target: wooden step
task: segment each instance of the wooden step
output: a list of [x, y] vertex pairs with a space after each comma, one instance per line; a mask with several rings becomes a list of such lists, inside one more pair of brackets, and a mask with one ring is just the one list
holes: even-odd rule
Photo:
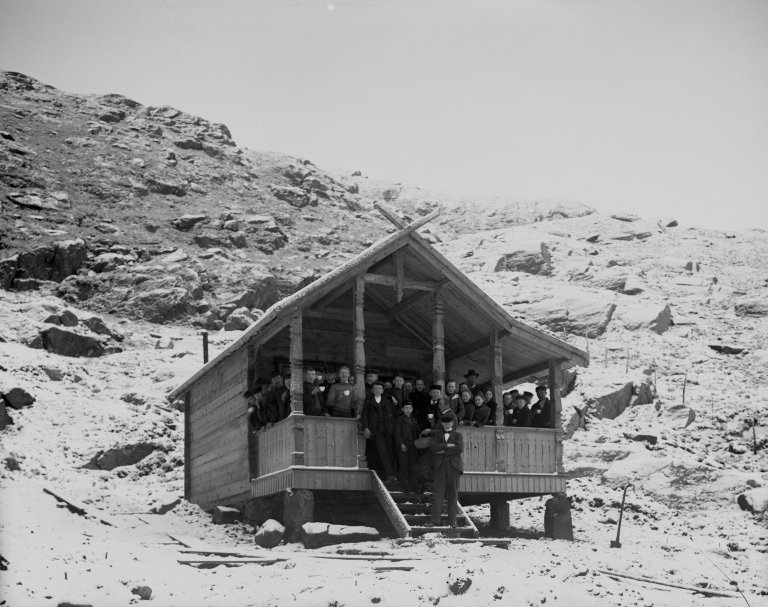
[[[405, 514], [404, 517], [407, 523], [411, 526], [419, 526], [430, 521], [431, 517], [431, 514]], [[457, 517], [457, 523], [461, 525], [468, 523], [463, 515], [459, 514]], [[447, 525], [447, 514], [441, 514], [441, 522], [445, 522]]]
[[431, 506], [429, 503], [420, 503], [416, 504], [410, 503], [397, 503], [398, 507], [403, 514], [416, 513], [429, 513]]
[[429, 533], [439, 533], [447, 537], [473, 537], [475, 532], [474, 528], [467, 526], [452, 527], [448, 526], [411, 526], [410, 533], [412, 537], [417, 537]]
[[421, 493], [410, 492], [390, 491], [390, 494], [393, 500], [398, 503], [420, 503], [429, 502], [431, 499], [431, 492]]

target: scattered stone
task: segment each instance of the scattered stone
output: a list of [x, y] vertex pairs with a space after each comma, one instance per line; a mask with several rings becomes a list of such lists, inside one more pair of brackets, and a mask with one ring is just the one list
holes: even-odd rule
[[156, 501], [154, 505], [150, 508], [150, 512], [160, 515], [163, 515], [172, 510], [182, 502], [181, 498], [173, 495], [169, 495]]
[[657, 436], [653, 435], [645, 434], [638, 434], [634, 435], [624, 435], [631, 440], [641, 442], [646, 442], [652, 445], [656, 445], [658, 440]]
[[745, 445], [738, 443], [731, 442], [729, 445], [729, 451], [734, 454], [741, 455], [747, 453], [749, 449]]
[[668, 425], [673, 428], [681, 429], [686, 428], [695, 421], [696, 417], [695, 411], [686, 405], [676, 405], [663, 411], [664, 416], [668, 421]]
[[236, 508], [221, 506], [215, 506], [211, 512], [211, 522], [214, 524], [231, 524], [241, 520], [241, 511]]
[[636, 276], [632, 275], [626, 277], [625, 283], [621, 291], [622, 292], [627, 295], [636, 295], [641, 293], [645, 291], [647, 287], [646, 287], [645, 283]]
[[660, 335], [667, 331], [672, 323], [671, 309], [668, 304], [654, 304], [646, 302], [626, 305], [622, 304], [618, 309], [616, 313], [616, 317], [627, 330], [633, 331], [643, 328], [647, 328]]
[[254, 542], [258, 545], [264, 548], [272, 548], [280, 544], [283, 540], [285, 532], [285, 527], [280, 523], [273, 519], [269, 519], [259, 528], [254, 537]]
[[199, 223], [208, 221], [208, 216], [204, 214], [186, 214], [172, 221], [172, 225], [178, 230], [183, 231], [189, 231], [196, 225]]
[[93, 332], [99, 335], [105, 335], [110, 337], [116, 341], [123, 341], [124, 337], [122, 334], [109, 328], [103, 320], [100, 317], [94, 316], [82, 320], [81, 323]]
[[573, 541], [573, 529], [570, 506], [570, 501], [564, 493], [559, 493], [545, 502], [545, 518], [544, 522], [545, 536], [554, 539], [561, 539]]
[[449, 584], [449, 588], [450, 592], [454, 595], [463, 595], [471, 587], [472, 583], [472, 578], [461, 578], [456, 580]]
[[18, 461], [14, 456], [9, 456], [4, 459], [5, 466], [8, 471], [20, 471], [21, 469]]
[[733, 355], [740, 354], [745, 352], [745, 348], [735, 346], [719, 344], [709, 344], [709, 348], [717, 352], [722, 354]]
[[678, 225], [678, 221], [676, 220], [672, 220], [665, 224], [665, 227], [671, 228], [672, 227], [677, 227]]
[[297, 208], [302, 208], [306, 206], [310, 203], [310, 196], [306, 191], [298, 187], [286, 186], [270, 185], [269, 188], [271, 192], [276, 198], [285, 202]]
[[2, 397], [6, 405], [14, 409], [19, 410], [25, 407], [30, 407], [35, 403], [36, 399], [24, 389], [17, 387], [15, 387], [10, 390], [2, 393]]
[[43, 365], [39, 368], [44, 371], [51, 381], [62, 381], [64, 377], [64, 373], [59, 369], [55, 367]]
[[754, 300], [746, 301], [736, 304], [735, 309], [736, 315], [742, 317], [752, 317], [756, 318], [768, 316], [768, 300], [764, 299], [756, 299]]
[[254, 322], [259, 318], [252, 313], [245, 307], [234, 309], [228, 316], [224, 325], [224, 329], [227, 331], [240, 330], [245, 330]]
[[139, 596], [141, 600], [150, 600], [152, 595], [152, 591], [151, 587], [147, 586], [137, 586], [131, 589], [131, 593]]
[[8, 425], [13, 425], [13, 421], [10, 415], [7, 410], [4, 398], [0, 398], [0, 430], [4, 430]]
[[286, 528], [286, 541], [293, 542], [301, 540], [301, 528], [303, 524], [314, 521], [314, 496], [312, 492], [307, 490], [289, 490], [284, 493], [283, 514], [283, 522]]
[[43, 348], [51, 353], [73, 357], [97, 357], [101, 356], [105, 353], [104, 346], [97, 339], [87, 335], [83, 335], [71, 331], [54, 326], [40, 332]]
[[600, 238], [600, 234], [595, 234], [588, 236], [586, 239], [587, 242], [593, 243], [597, 242]]
[[624, 213], [619, 214], [612, 214], [611, 217], [616, 220], [624, 222], [634, 222], [639, 221], [640, 217], [634, 214]]
[[158, 449], [156, 445], [149, 443], [136, 443], [99, 452], [88, 462], [81, 468], [93, 470], [112, 470], [118, 467], [134, 465]]
[[741, 509], [755, 514], [762, 515], [768, 514], [768, 487], [764, 487], [762, 488], [755, 488], [738, 495], [737, 502]]

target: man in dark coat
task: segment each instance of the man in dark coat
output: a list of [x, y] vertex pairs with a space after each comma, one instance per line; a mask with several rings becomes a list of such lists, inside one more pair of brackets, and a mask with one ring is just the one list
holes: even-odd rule
[[443, 501], [447, 501], [448, 524], [452, 527], [456, 527], [457, 523], [459, 477], [463, 470], [462, 454], [463, 450], [463, 437], [456, 429], [456, 416], [452, 413], [445, 413], [440, 419], [433, 432], [432, 442], [429, 448], [433, 457], [432, 466], [433, 489], [430, 525], [440, 525], [440, 521], [443, 507]]
[[531, 406], [532, 422], [532, 427], [545, 428], [551, 427], [550, 414], [550, 400], [546, 397], [547, 389], [543, 384], [536, 387], [536, 393], [538, 400]]
[[427, 416], [430, 400], [430, 396], [426, 390], [426, 386], [424, 380], [419, 378], [414, 381], [414, 390], [409, 394], [409, 398], [413, 404], [414, 408], [414, 416], [423, 428], [428, 425]]
[[481, 389], [477, 382], [479, 376], [477, 372], [473, 369], [469, 369], [465, 377], [467, 385], [472, 393], [473, 397], [479, 393], [481, 393]]
[[389, 483], [395, 481], [394, 460], [392, 451], [395, 416], [394, 406], [392, 398], [383, 394], [384, 388], [382, 382], [376, 381], [372, 386], [372, 394], [365, 400], [361, 416], [361, 422], [365, 438], [373, 441], [385, 472], [385, 482]]
[[317, 375], [314, 368], [309, 368], [305, 370], [305, 380], [303, 386], [303, 411], [305, 415], [322, 416], [325, 412], [324, 393], [324, 389], [316, 383]]
[[271, 385], [267, 390], [265, 395], [264, 402], [265, 416], [268, 424], [273, 424], [287, 417], [290, 412], [290, 396], [288, 388], [284, 384], [284, 380], [281, 374], [276, 371], [271, 374]]

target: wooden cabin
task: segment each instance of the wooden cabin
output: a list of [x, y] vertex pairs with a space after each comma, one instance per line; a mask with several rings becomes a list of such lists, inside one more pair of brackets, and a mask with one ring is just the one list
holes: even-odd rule
[[[269, 308], [243, 335], [170, 394], [185, 399], [185, 498], [204, 507], [242, 504], [249, 499], [273, 495], [288, 490], [307, 489], [334, 503], [361, 504], [360, 496], [378, 500], [380, 513], [401, 537], [413, 531], [399, 502], [367, 466], [365, 442], [357, 420], [303, 415], [303, 367], [334, 370], [344, 363], [351, 366], [358, 408], [364, 400], [364, 372], [369, 365], [385, 376], [398, 371], [444, 386], [447, 378], [461, 379], [469, 367], [481, 374], [478, 383], [492, 386], [497, 403], [502, 403], [502, 390], [527, 380], [547, 378], [554, 428], [518, 428], [501, 426], [459, 427], [465, 439], [464, 473], [460, 478], [460, 504], [491, 503], [492, 517], [507, 526], [509, 499], [566, 492], [566, 477], [563, 473], [559, 383], [562, 368], [588, 365], [587, 353], [513, 318], [416, 232], [435, 216], [435, 212], [405, 227], [387, 215], [400, 228], [331, 272]], [[249, 430], [244, 393], [257, 377], [266, 377], [276, 369], [290, 375], [291, 415], [258, 433]]]

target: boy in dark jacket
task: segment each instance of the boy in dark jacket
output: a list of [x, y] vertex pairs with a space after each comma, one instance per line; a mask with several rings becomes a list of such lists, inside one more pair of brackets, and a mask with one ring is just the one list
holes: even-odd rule
[[305, 415], [322, 416], [325, 412], [324, 393], [324, 389], [316, 383], [317, 375], [315, 369], [310, 367], [305, 372], [305, 380], [303, 386], [303, 411]]
[[417, 421], [413, 416], [413, 404], [407, 400], [403, 406], [403, 414], [396, 419], [394, 432], [395, 446], [399, 463], [399, 469], [400, 481], [411, 490], [417, 490], [418, 471], [417, 466], [417, 455], [414, 442], [419, 436], [421, 429]]

